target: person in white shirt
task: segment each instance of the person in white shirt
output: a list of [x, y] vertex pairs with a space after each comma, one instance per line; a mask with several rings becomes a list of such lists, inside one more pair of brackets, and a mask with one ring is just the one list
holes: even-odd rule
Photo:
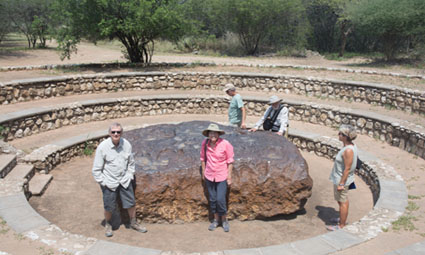
[[110, 238], [113, 234], [110, 222], [112, 217], [112, 213], [115, 209], [117, 195], [119, 195], [122, 202], [122, 208], [127, 209], [130, 219], [130, 227], [135, 230], [143, 233], [147, 232], [146, 228], [139, 225], [136, 220], [135, 197], [132, 182], [134, 178], [135, 168], [135, 162], [133, 157], [131, 144], [125, 139], [121, 137], [123, 130], [122, 126], [118, 123], [113, 123], [109, 128], [109, 138], [101, 142], [97, 148], [92, 170], [93, 177], [99, 184], [101, 188], [103, 196], [105, 224], [105, 235]]
[[262, 125], [264, 130], [275, 132], [279, 135], [284, 135], [284, 133], [287, 138], [288, 120], [288, 115], [289, 111], [287, 107], [281, 105], [281, 99], [274, 95], [270, 97], [269, 102], [270, 105], [262, 117], [255, 125], [256, 126], [248, 131], [253, 132], [258, 130]]

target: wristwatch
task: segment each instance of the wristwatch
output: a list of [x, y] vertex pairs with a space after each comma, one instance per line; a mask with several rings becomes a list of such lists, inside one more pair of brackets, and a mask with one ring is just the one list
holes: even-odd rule
[[346, 185], [342, 184], [338, 184], [338, 186], [342, 186], [342, 187]]

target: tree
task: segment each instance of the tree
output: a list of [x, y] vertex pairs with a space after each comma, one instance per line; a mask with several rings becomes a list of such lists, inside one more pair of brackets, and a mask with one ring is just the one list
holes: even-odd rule
[[47, 31], [49, 13], [49, 7], [52, 1], [53, 0], [6, 0], [5, 3], [7, 4], [8, 14], [7, 18], [11, 20], [14, 27], [25, 35], [27, 39], [29, 48], [35, 48], [37, 39], [40, 39], [41, 45], [45, 46]]
[[40, 41], [39, 46], [43, 48], [47, 47], [46, 46], [46, 40], [48, 28], [48, 23], [44, 21], [43, 20], [43, 19], [37, 16], [34, 16], [34, 19], [31, 25], [31, 30], [34, 37]]
[[312, 33], [309, 39], [310, 44], [312, 47], [320, 52], [334, 52], [339, 45], [339, 55], [343, 57], [347, 41], [348, 36], [352, 31], [352, 25], [346, 16], [345, 9], [347, 4], [352, 1], [358, 1], [356, 0], [305, 0], [307, 16], [312, 27]]
[[8, 11], [7, 7], [6, 2], [5, 0], [0, 0], [0, 43], [4, 38], [11, 30], [11, 23], [9, 18], [8, 17]]
[[331, 52], [334, 50], [336, 42], [336, 29], [335, 29], [338, 19], [337, 6], [334, 0], [311, 0], [307, 2], [306, 10], [307, 16], [310, 23], [312, 27], [312, 33], [310, 39], [310, 45], [316, 50], [320, 52]]
[[[295, 30], [300, 23], [301, 16], [304, 12], [303, 6], [299, 0], [222, 0], [222, 7], [225, 14], [221, 16], [223, 20], [227, 20], [227, 29], [237, 34], [242, 45], [248, 55], [254, 55], [258, 53], [260, 46], [264, 43], [264, 39], [273, 35], [276, 37], [283, 37], [285, 31]], [[280, 36], [275, 33], [281, 33]]]
[[56, 36], [62, 53], [62, 58], [67, 57], [69, 58], [72, 52], [76, 50], [76, 46], [84, 37], [89, 40], [95, 42], [101, 39], [117, 39], [122, 43], [126, 50], [126, 57], [132, 62], [150, 62], [153, 54], [155, 39], [163, 39], [176, 40], [184, 33], [185, 23], [182, 17], [177, 0], [57, 0], [55, 7], [56, 17], [62, 21]]
[[186, 19], [190, 20], [193, 35], [213, 35], [218, 38], [223, 36], [226, 31], [226, 20], [221, 16], [223, 13], [222, 9], [223, 7], [223, 0], [186, 0], [183, 5], [183, 11]]
[[355, 29], [360, 33], [370, 38], [375, 38], [379, 50], [385, 54], [387, 60], [393, 60], [396, 56], [401, 47], [406, 46], [411, 40], [418, 41], [425, 36], [425, 1], [421, 0], [359, 0], [361, 1], [352, 3], [347, 6], [347, 17], [353, 24]]

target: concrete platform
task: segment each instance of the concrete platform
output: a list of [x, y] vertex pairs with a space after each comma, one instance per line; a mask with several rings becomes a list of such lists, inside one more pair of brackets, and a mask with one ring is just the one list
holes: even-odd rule
[[0, 178], [3, 178], [16, 166], [17, 162], [17, 156], [13, 154], [0, 154]]
[[41, 196], [46, 189], [53, 178], [53, 176], [49, 174], [36, 174], [31, 180], [29, 184], [29, 191], [32, 195], [37, 196]]
[[29, 164], [17, 164], [13, 169], [5, 178], [7, 180], [18, 180], [27, 179], [27, 181], [28, 181], [35, 175], [34, 166]]

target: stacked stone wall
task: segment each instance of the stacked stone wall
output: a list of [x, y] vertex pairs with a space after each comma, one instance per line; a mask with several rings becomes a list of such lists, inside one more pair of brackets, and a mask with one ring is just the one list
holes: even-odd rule
[[[228, 98], [219, 96], [213, 97], [174, 96], [162, 97], [137, 97], [117, 100], [91, 101], [85, 104], [73, 104], [67, 107], [56, 108], [19, 116], [1, 121], [0, 124], [3, 128], [2, 136], [8, 141], [59, 128], [64, 126], [80, 124], [94, 121], [139, 116], [153, 116], [165, 114], [217, 114], [222, 115], [227, 112], [228, 104]], [[342, 124], [352, 124], [360, 132], [400, 148], [425, 159], [425, 134], [402, 126], [397, 123], [373, 116], [362, 115], [358, 113], [330, 107], [303, 103], [284, 103], [289, 109], [289, 119], [337, 128]], [[261, 116], [268, 106], [266, 100], [244, 98], [247, 105], [247, 114], [251, 116]]]
[[2, 84], [0, 94], [0, 104], [7, 104], [63, 96], [96, 93], [111, 93], [121, 91], [144, 90], [165, 90], [176, 89], [183, 90], [202, 89], [215, 90], [223, 88], [224, 84], [232, 82], [240, 89], [254, 91], [270, 91], [295, 94], [316, 97], [343, 100], [378, 105], [414, 113], [425, 114], [425, 92], [415, 90], [399, 88], [395, 86], [387, 85], [319, 79], [314, 78], [277, 75], [259, 74], [225, 73], [161, 73], [157, 72], [145, 73], [140, 72], [136, 73], [115, 73], [103, 75], [89, 75], [29, 80]]

